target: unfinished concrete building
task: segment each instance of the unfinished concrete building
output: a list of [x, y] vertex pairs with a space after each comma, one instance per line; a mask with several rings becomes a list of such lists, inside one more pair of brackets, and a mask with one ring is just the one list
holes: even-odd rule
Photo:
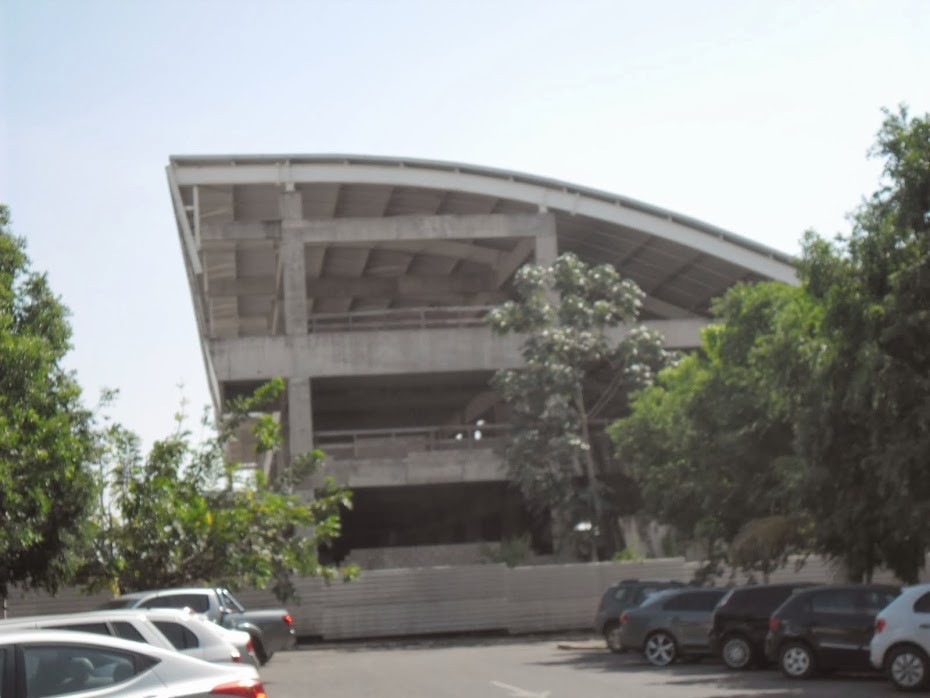
[[[518, 494], [508, 486], [501, 449], [507, 418], [488, 382], [498, 368], [519, 366], [519, 337], [494, 337], [483, 319], [490, 307], [508, 298], [513, 274], [525, 262], [547, 263], [568, 250], [593, 263], [609, 262], [647, 293], [642, 319], [662, 333], [671, 348], [696, 348], [701, 327], [708, 322], [710, 301], [736, 282], [769, 279], [795, 282], [795, 270], [788, 256], [693, 219], [622, 197], [543, 178], [461, 164], [355, 156], [278, 155], [274, 156], [177, 156], [170, 159], [167, 174], [200, 335], [205, 366], [215, 407], [277, 375], [286, 379], [287, 393], [280, 407], [285, 439], [284, 458], [320, 447], [327, 453], [325, 472], [353, 489], [356, 499], [336, 555], [373, 567], [470, 562], [480, 545], [533, 530]], [[585, 387], [592, 402], [599, 398], [599, 380]], [[244, 442], [239, 456], [248, 457], [249, 445]]]

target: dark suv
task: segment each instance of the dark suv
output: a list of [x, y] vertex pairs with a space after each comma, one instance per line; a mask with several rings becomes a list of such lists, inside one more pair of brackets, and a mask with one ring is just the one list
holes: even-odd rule
[[720, 657], [730, 669], [747, 669], [761, 662], [764, 657], [764, 642], [769, 626], [769, 617], [796, 590], [813, 586], [809, 583], [781, 583], [742, 587], [731, 589], [718, 604], [714, 612], [712, 628], [709, 634], [710, 652]]
[[870, 671], [869, 651], [876, 615], [900, 593], [897, 586], [873, 584], [853, 584], [816, 587], [796, 592], [772, 614], [765, 644], [766, 658], [777, 662], [783, 673], [790, 678], [807, 678], [819, 670]]
[[603, 635], [609, 649], [614, 652], [623, 652], [619, 636], [620, 624], [619, 620], [620, 616], [625, 610], [639, 606], [648, 596], [657, 591], [673, 588], [683, 587], [685, 583], [669, 580], [648, 580], [628, 579], [611, 586], [603, 594], [597, 610], [594, 625], [596, 631]]

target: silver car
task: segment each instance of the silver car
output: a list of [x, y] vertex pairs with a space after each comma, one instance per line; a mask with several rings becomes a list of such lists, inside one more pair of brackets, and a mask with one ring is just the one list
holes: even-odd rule
[[665, 666], [686, 655], [694, 656], [709, 655], [710, 651], [708, 634], [711, 627], [715, 606], [728, 590], [724, 589], [702, 589], [687, 587], [687, 588], [658, 592], [636, 608], [625, 611], [621, 616], [620, 642], [625, 649], [642, 652], [648, 661], [655, 666]]
[[73, 698], [108, 698], [118, 696], [122, 698], [214, 698], [218, 696], [236, 696], [240, 698], [267, 698], [255, 667], [247, 665], [210, 663], [176, 652], [133, 641], [90, 633], [52, 630], [11, 630], [0, 635], [0, 687], [4, 688], [3, 698], [39, 698], [67, 694]]
[[877, 615], [870, 645], [870, 659], [872, 666], [885, 672], [898, 689], [905, 691], [917, 691], [930, 687], [930, 582], [907, 587]]
[[207, 661], [257, 664], [248, 633], [226, 629], [216, 625], [191, 612], [168, 609], [151, 610], [129, 610], [95, 611], [22, 617], [0, 621], [0, 632], [27, 629], [53, 629], [97, 633], [145, 643], [166, 649], [173, 649]]

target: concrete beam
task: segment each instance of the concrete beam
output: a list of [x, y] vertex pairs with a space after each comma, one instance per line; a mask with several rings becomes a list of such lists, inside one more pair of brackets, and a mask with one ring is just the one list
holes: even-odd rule
[[539, 238], [524, 238], [518, 242], [510, 252], [505, 254], [495, 268], [495, 287], [499, 288], [523, 265], [528, 262], [538, 244]]
[[671, 319], [700, 318], [698, 314], [688, 309], [680, 307], [658, 299], [652, 296], [646, 296], [643, 301], [643, 309], [665, 317]]
[[[379, 218], [346, 218], [327, 220], [301, 220], [291, 224], [305, 243], [337, 243], [406, 240], [465, 240], [487, 238], [533, 237], [554, 227], [554, 218], [545, 214], [491, 214], [487, 215], [416, 215]], [[279, 238], [282, 233], [282, 225], [274, 222], [235, 222], [213, 223], [202, 222], [201, 233], [203, 241], [234, 241]]]
[[[501, 337], [493, 334], [489, 327], [338, 332], [320, 332], [298, 337], [243, 337], [231, 340], [212, 340], [210, 350], [219, 381], [266, 380], [276, 376], [296, 376], [327, 377], [470, 371], [490, 371], [521, 366], [522, 362], [519, 350], [522, 337], [512, 335]], [[700, 345], [700, 330], [711, 321], [703, 319], [659, 320], [644, 323], [660, 332], [666, 338], [666, 346], [672, 349], [695, 348]], [[618, 328], [613, 334], [617, 340], [626, 334], [625, 328]]]
[[471, 261], [496, 267], [504, 255], [502, 251], [464, 242], [445, 240], [429, 240], [427, 241], [401, 241], [381, 242], [373, 243], [380, 249], [401, 251], [413, 254], [425, 254], [439, 256], [445, 256], [463, 260]]
[[[402, 276], [389, 278], [369, 277], [348, 277], [306, 278], [306, 288], [308, 297], [316, 299], [331, 298], [396, 296], [429, 298], [445, 294], [465, 294], [482, 292], [496, 288], [493, 274], [468, 273], [449, 276]], [[223, 279], [212, 282], [208, 290], [211, 296], [231, 296], [270, 295], [275, 292], [275, 280], [269, 277], [245, 277], [236, 279]]]

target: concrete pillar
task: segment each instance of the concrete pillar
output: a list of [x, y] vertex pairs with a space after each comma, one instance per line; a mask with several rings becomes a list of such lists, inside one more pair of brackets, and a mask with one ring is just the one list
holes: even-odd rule
[[313, 433], [311, 391], [311, 382], [309, 378], [290, 378], [287, 382], [287, 398], [288, 416], [287, 425], [288, 457], [292, 459], [313, 450]]
[[290, 190], [282, 193], [280, 197], [280, 208], [282, 219], [282, 233], [280, 250], [282, 269], [284, 331], [289, 336], [307, 335], [308, 330], [308, 309], [304, 246], [300, 230], [302, 223], [302, 201], [299, 191]]
[[535, 238], [535, 258], [536, 264], [543, 266], [550, 266], [555, 260], [558, 255], [558, 250], [555, 220], [553, 216], [548, 215], [541, 216], [539, 221], [540, 229]]

